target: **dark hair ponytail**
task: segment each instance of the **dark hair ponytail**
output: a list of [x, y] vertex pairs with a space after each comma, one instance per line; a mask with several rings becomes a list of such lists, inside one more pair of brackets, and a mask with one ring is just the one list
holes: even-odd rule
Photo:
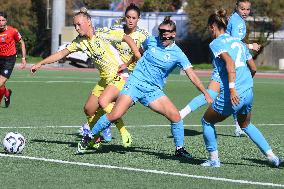
[[210, 25], [210, 26], [214, 24], [215, 23], [219, 29], [224, 28], [222, 29], [226, 30], [228, 22], [227, 13], [228, 12], [224, 9], [220, 9], [220, 10], [215, 11], [215, 13], [211, 14], [208, 19], [208, 25]]
[[171, 21], [171, 16], [165, 16], [164, 20], [163, 21], [159, 26], [164, 25], [170, 25], [171, 26], [173, 31], [176, 31], [176, 25], [174, 21], [172, 19]]

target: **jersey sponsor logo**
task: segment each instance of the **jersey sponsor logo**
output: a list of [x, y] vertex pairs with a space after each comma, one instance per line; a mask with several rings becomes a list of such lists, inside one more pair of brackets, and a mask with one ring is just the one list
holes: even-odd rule
[[4, 70], [4, 74], [8, 74], [9, 71], [8, 70]]
[[122, 89], [127, 90], [129, 89], [129, 86], [128, 85], [124, 85], [124, 88]]
[[151, 48], [151, 50], [154, 54], [156, 50], [153, 46], [153, 48]]
[[168, 61], [168, 59], [169, 61], [171, 57], [170, 54], [166, 54], [164, 57], [164, 59]]
[[1, 42], [5, 42], [6, 40], [6, 38], [5, 37], [1, 37]]

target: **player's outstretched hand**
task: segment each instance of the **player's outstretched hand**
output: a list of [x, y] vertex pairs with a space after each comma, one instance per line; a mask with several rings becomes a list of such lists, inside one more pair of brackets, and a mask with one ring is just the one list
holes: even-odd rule
[[37, 70], [41, 68], [41, 64], [36, 64], [32, 66], [30, 70], [31, 74], [34, 74]]
[[22, 58], [22, 59], [21, 63], [20, 68], [23, 69], [25, 68], [27, 63], [25, 58]]

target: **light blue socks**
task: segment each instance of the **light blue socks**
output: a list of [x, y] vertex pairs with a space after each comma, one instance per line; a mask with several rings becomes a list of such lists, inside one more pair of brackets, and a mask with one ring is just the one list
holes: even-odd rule
[[218, 146], [217, 145], [217, 137], [215, 129], [215, 127], [214, 125], [207, 122], [206, 122], [204, 118], [202, 118], [201, 123], [202, 121], [203, 132], [203, 136], [207, 151], [210, 152], [217, 151]]
[[183, 120], [182, 120], [178, 122], [172, 122], [171, 125], [171, 131], [174, 138], [174, 142], [177, 148], [178, 147], [183, 147], [184, 143], [184, 129]]
[[92, 134], [95, 135], [96, 135], [101, 131], [111, 126], [111, 122], [108, 119], [105, 113], [104, 115], [100, 117], [100, 118], [97, 122], [92, 129]]
[[[202, 106], [206, 104], [207, 104], [207, 102], [205, 98], [204, 94], [201, 94], [197, 96], [190, 101], [188, 105], [190, 107], [191, 111], [193, 111]], [[219, 93], [213, 90], [209, 89], [207, 89], [207, 91], [213, 100], [217, 97]]]
[[265, 156], [268, 150], [271, 150], [271, 148], [266, 140], [260, 131], [251, 123], [245, 128], [242, 128], [242, 129], [250, 138], [258, 147], [262, 152]]

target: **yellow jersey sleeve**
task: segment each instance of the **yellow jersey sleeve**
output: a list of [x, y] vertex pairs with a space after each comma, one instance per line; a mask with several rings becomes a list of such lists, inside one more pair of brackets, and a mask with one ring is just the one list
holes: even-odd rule
[[124, 34], [124, 30], [114, 30], [104, 27], [106, 28], [98, 28], [96, 31], [96, 36], [104, 40], [106, 40], [110, 42], [122, 42]]
[[80, 49], [78, 43], [79, 45], [79, 41], [81, 37], [79, 36], [71, 42], [72, 43], [66, 46], [68, 47], [66, 47], [69, 52], [70, 50], [71, 54], [73, 52], [80, 51]]
[[88, 55], [92, 60], [98, 70], [100, 74], [100, 77], [107, 80], [108, 81], [112, 81], [113, 77], [117, 75], [118, 68], [121, 61], [118, 52], [116, 52], [114, 48], [111, 44], [110, 41], [102, 39], [103, 38], [98, 37], [98, 35], [94, 35], [91, 39], [84, 37], [79, 36], [75, 39], [73, 40], [71, 44], [66, 47], [70, 52], [82, 51]]
[[[131, 49], [126, 42], [112, 41], [113, 46], [118, 50], [122, 61], [124, 62], [128, 62], [131, 58], [133, 55], [133, 53]], [[138, 48], [140, 48], [142, 44], [146, 39], [149, 35], [149, 33], [143, 29], [137, 28], [136, 31], [132, 32], [129, 36], [133, 39], [136, 44]], [[124, 33], [124, 29], [122, 28], [114, 28], [116, 29], [112, 29], [115, 34], [115, 32], [120, 33]], [[136, 61], [128, 66], [128, 70], [131, 72], [132, 72], [136, 64]]]

